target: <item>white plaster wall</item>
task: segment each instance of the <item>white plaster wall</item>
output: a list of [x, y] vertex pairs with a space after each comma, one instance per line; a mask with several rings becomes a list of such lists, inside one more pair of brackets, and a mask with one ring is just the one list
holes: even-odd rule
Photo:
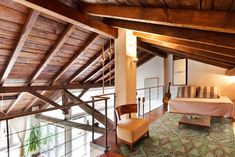
[[143, 88], [144, 86], [144, 82], [145, 78], [159, 77], [159, 85], [164, 85], [164, 62], [163, 58], [156, 56], [149, 61], [137, 68], [137, 89], [139, 88]]
[[222, 68], [207, 64], [191, 60], [189, 60], [188, 63], [188, 84], [191, 85], [196, 85], [211, 86], [216, 85], [214, 86], [219, 86], [221, 89], [221, 95], [224, 96], [228, 96], [231, 100], [235, 100], [235, 76], [229, 76], [225, 75], [225, 72], [227, 69]]
[[[229, 97], [231, 100], [235, 100], [235, 76], [228, 76], [224, 74], [227, 69], [226, 69], [211, 65], [192, 60], [188, 60], [188, 83], [189, 85], [210, 86], [219, 86], [221, 89], [221, 95]], [[159, 77], [159, 85], [163, 85], [164, 83], [164, 76], [165, 78], [165, 85], [168, 85], [169, 80], [170, 81], [172, 82], [172, 59], [173, 59], [172, 55], [168, 55], [168, 57], [164, 59], [166, 61], [163, 61], [163, 59], [159, 57], [155, 57], [143, 65], [137, 68], [137, 88], [141, 88], [144, 87], [144, 78]], [[178, 87], [176, 86], [171, 86], [171, 90], [172, 98], [176, 98], [177, 92]], [[164, 64], [166, 69], [165, 74], [164, 71]]]

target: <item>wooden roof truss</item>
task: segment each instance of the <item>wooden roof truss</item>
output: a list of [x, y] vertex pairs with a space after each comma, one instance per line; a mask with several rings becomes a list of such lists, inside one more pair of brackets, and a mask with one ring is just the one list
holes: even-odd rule
[[[152, 2], [148, 1], [136, 0], [131, 3], [127, 0], [121, 1], [99, 1], [83, 0], [83, 2], [76, 0], [71, 3], [66, 1], [52, 0], [12, 0], [8, 1], [2, 0], [0, 4], [0, 60], [1, 64], [0, 69], [0, 81], [1, 83], [0, 92], [5, 105], [1, 108], [0, 116], [6, 117], [21, 112], [28, 113], [33, 106], [39, 105], [42, 111], [46, 111], [49, 106], [53, 108], [62, 108], [55, 101], [62, 95], [61, 91], [69, 89], [71, 85], [78, 84], [74, 87], [83, 89], [82, 96], [89, 88], [99, 86], [103, 79], [107, 84], [110, 82], [114, 83], [115, 78], [114, 55], [109, 59], [108, 53], [110, 49], [114, 49], [114, 39], [118, 36], [117, 28], [123, 28], [135, 30], [134, 35], [138, 36], [138, 67], [155, 56], [166, 57], [168, 53], [229, 69], [228, 74], [234, 73], [235, 61], [235, 17], [235, 1], [231, 0], [231, 2], [208, 1], [202, 0], [175, 1], [161, 0]], [[103, 68], [101, 63], [102, 47], [104, 47], [106, 58]], [[80, 101], [81, 96], [73, 100]]]

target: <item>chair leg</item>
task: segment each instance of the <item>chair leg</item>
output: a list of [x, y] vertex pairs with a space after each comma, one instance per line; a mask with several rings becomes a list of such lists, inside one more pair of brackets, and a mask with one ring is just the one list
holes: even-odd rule
[[118, 140], [117, 137], [117, 133], [115, 133], [115, 140], [116, 146], [118, 142], [116, 141]]
[[133, 144], [130, 145], [131, 152], [133, 152]]
[[146, 134], [149, 139], [149, 130]]

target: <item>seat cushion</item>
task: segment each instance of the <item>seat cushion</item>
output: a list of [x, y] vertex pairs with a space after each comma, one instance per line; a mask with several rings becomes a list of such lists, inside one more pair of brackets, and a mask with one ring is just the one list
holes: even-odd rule
[[117, 127], [117, 137], [122, 140], [127, 142], [132, 143], [139, 139], [142, 136], [149, 130], [149, 123], [148, 121], [144, 119], [135, 118], [131, 118], [129, 119], [124, 119], [118, 122]]

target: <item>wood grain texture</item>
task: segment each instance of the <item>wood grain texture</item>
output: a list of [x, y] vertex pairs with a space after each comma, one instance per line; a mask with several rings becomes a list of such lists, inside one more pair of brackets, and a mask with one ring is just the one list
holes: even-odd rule
[[29, 14], [26, 22], [21, 32], [21, 34], [18, 40], [17, 44], [8, 60], [6, 67], [3, 72], [2, 72], [0, 77], [1, 83], [2, 84], [8, 76], [18, 56], [22, 49], [33, 26], [39, 14], [39, 12], [31, 10]]
[[49, 0], [51, 1], [45, 0], [14, 0], [14, 1], [31, 8], [41, 12], [68, 22], [78, 26], [84, 28], [111, 38], [117, 38], [117, 29], [111, 27], [99, 21], [91, 19], [86, 15], [81, 13], [79, 10], [76, 10], [56, 0]]
[[[235, 13], [229, 12], [203, 11], [184, 9], [172, 9], [152, 8], [130, 7], [109, 6], [89, 4], [84, 5], [85, 12], [91, 15], [109, 18], [120, 19], [124, 20], [141, 22], [155, 24], [159, 24], [169, 26], [179, 27], [186, 28], [190, 28], [202, 30], [221, 32], [230, 33], [235, 33], [235, 24], [230, 22], [235, 20]], [[218, 0], [223, 3], [225, 2]]]

